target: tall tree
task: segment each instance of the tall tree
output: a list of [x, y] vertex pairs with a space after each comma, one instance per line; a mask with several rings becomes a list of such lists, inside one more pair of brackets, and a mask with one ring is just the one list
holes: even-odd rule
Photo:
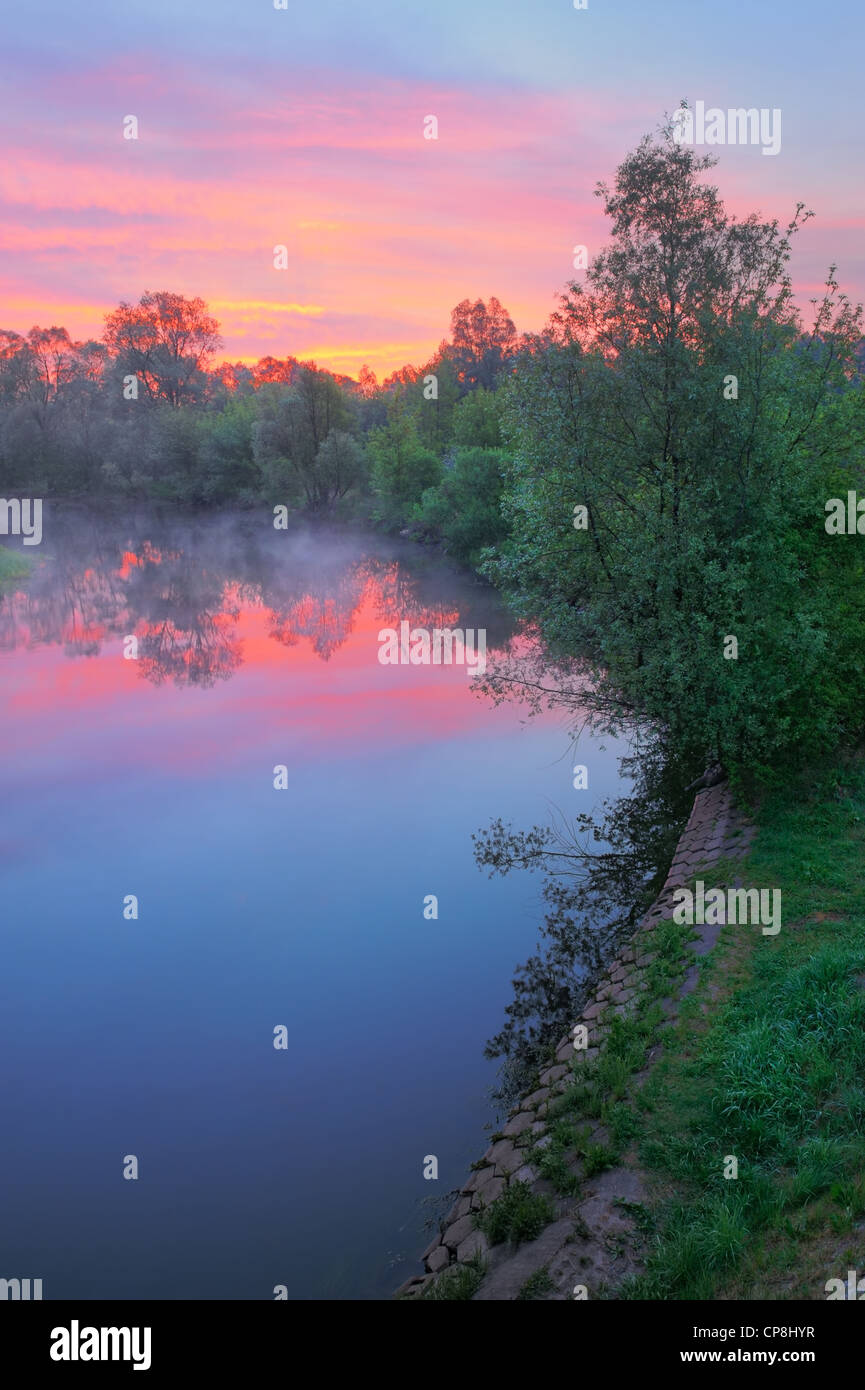
[[207, 383], [204, 376], [222, 342], [217, 321], [208, 313], [206, 304], [201, 298], [190, 299], [178, 294], [146, 291], [136, 306], [124, 303], [106, 317], [104, 340], [123, 373], [137, 376], [151, 400], [162, 400], [175, 407], [200, 397]]
[[346, 397], [331, 374], [307, 364], [298, 367], [293, 386], [268, 385], [261, 388], [257, 403], [258, 419], [253, 429], [254, 453], [274, 502], [297, 500], [314, 509], [326, 508], [359, 482], [362, 475], [362, 462], [359, 452], [347, 437], [352, 423], [352, 413]]
[[413, 505], [419, 501], [424, 490], [435, 485], [441, 479], [441, 463], [434, 453], [424, 447], [418, 433], [416, 415], [409, 406], [408, 393], [406, 389], [395, 393], [388, 402], [386, 424], [370, 431], [369, 446], [372, 463], [372, 486], [379, 500], [379, 518], [392, 527], [406, 520]]
[[797, 750], [830, 746], [862, 722], [858, 691], [865, 676], [865, 616], [858, 553], [824, 532], [824, 503], [855, 471], [865, 437], [862, 390], [855, 378], [853, 352], [861, 334], [860, 318], [830, 276], [810, 330], [804, 330], [793, 301], [787, 266], [792, 236], [803, 219], [801, 204], [786, 229], [752, 216], [740, 222], [726, 213], [717, 190], [701, 178], [715, 160], [676, 143], [669, 125], [657, 140], [647, 138], [620, 166], [613, 188], [598, 187], [612, 222], [612, 244], [593, 261], [584, 286], [572, 284], [557, 313], [507, 387], [506, 434], [512, 446], [505, 501], [514, 536], [491, 571], [523, 612], [537, 616], [554, 645], [585, 660], [593, 676], [596, 711], [611, 720], [641, 719], [670, 731], [682, 757], [752, 768]]
[[492, 390], [502, 369], [510, 359], [517, 345], [517, 333], [512, 320], [496, 297], [491, 297], [487, 303], [480, 298], [473, 303], [466, 299], [457, 304], [451, 313], [451, 339], [453, 356], [460, 379], [466, 389], [479, 386]]

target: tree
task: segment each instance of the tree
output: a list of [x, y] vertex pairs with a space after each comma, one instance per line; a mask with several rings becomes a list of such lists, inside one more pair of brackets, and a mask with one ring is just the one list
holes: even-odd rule
[[274, 502], [297, 501], [314, 510], [327, 508], [361, 480], [362, 466], [359, 456], [341, 437], [328, 444], [331, 434], [348, 435], [353, 422], [351, 409], [340, 387], [330, 374], [308, 365], [298, 367], [293, 387], [265, 386], [259, 391], [256, 406], [258, 418], [253, 430], [253, 450], [256, 461], [263, 471], [267, 489]]
[[9, 405], [27, 394], [35, 373], [35, 366], [29, 344], [21, 335], [13, 331], [0, 330], [0, 402], [5, 405]]
[[71, 381], [75, 373], [74, 351], [70, 336], [65, 328], [53, 326], [49, 329], [32, 328], [27, 336], [31, 359], [35, 368], [35, 382], [41, 402], [46, 405]]
[[212, 374], [214, 381], [219, 383], [227, 393], [235, 395], [250, 395], [254, 388], [254, 370], [238, 361], [233, 363], [223, 362]]
[[450, 554], [462, 563], [477, 566], [485, 547], [497, 545], [505, 539], [508, 530], [501, 511], [501, 497], [503, 485], [504, 451], [492, 448], [469, 447], [458, 449], [452, 468], [446, 471], [437, 487], [426, 490], [412, 517], [417, 523], [443, 539]]
[[479, 299], [472, 303], [466, 298], [451, 311], [451, 338], [453, 355], [460, 381], [467, 390], [480, 385], [492, 390], [499, 374], [510, 359], [516, 347], [517, 336], [514, 324], [497, 298], [493, 297], [486, 303]]
[[497, 394], [480, 387], [475, 391], [461, 399], [453, 413], [453, 438], [455, 443], [462, 446], [495, 449], [502, 445], [500, 424], [502, 404]]
[[449, 451], [452, 441], [454, 411], [461, 397], [461, 386], [449, 346], [445, 343], [427, 364], [419, 370], [416, 384], [406, 388], [412, 407], [420, 439], [425, 446], [441, 457]]
[[238, 500], [249, 503], [259, 495], [262, 476], [253, 454], [252, 433], [255, 416], [255, 400], [248, 394], [237, 394], [228, 399], [221, 410], [208, 412], [201, 418], [199, 453], [202, 477], [202, 500], [211, 501]]
[[299, 417], [304, 444], [313, 459], [331, 431], [335, 429], [346, 429], [351, 422], [351, 414], [346, 398], [332, 375], [312, 364], [304, 364], [298, 371], [295, 388]]
[[[593, 679], [587, 698], [599, 718], [614, 725], [637, 719], [668, 733], [684, 761], [766, 770], [773, 760], [833, 745], [859, 727], [865, 638], [860, 561], [855, 550], [833, 543], [823, 526], [825, 500], [853, 476], [865, 437], [862, 391], [855, 380], [853, 352], [861, 334], [859, 312], [840, 294], [832, 272], [807, 334], [794, 307], [786, 265], [803, 206], [784, 229], [751, 216], [741, 223], [727, 214], [716, 190], [701, 178], [716, 161], [674, 141], [669, 125], [657, 141], [648, 138], [620, 165], [614, 187], [598, 186], [612, 224], [612, 243], [562, 298], [560, 309], [506, 386], [505, 435], [511, 446], [504, 502], [514, 538], [489, 568], [520, 612], [537, 617], [554, 649], [582, 659]], [[738, 659], [730, 657], [729, 636], [738, 640]]]
[[337, 429], [330, 431], [320, 446], [316, 455], [315, 466], [319, 494], [323, 505], [328, 506], [362, 485], [366, 475], [366, 464], [364, 450], [351, 434]]
[[358, 380], [358, 388], [362, 396], [366, 398], [374, 397], [379, 388], [376, 373], [367, 364], [363, 364], [360, 369]]
[[206, 384], [204, 375], [221, 343], [218, 324], [200, 298], [188, 299], [178, 294], [146, 291], [136, 307], [124, 302], [114, 311], [106, 316], [105, 343], [116, 359], [122, 373], [137, 376], [150, 400], [162, 400], [175, 407], [199, 398]]
[[386, 376], [382, 384], [382, 390], [389, 391], [401, 387], [414, 385], [421, 375], [419, 367], [408, 364]]
[[413, 504], [419, 500], [425, 488], [435, 485], [441, 477], [442, 467], [435, 454], [424, 448], [418, 434], [416, 422], [403, 393], [397, 393], [389, 401], [386, 424], [369, 432], [369, 448], [372, 461], [372, 486], [379, 500], [379, 518], [390, 525], [396, 525], [406, 520]]
[[265, 384], [279, 383], [288, 385], [292, 384], [297, 374], [299, 365], [297, 359], [290, 356], [284, 359], [280, 359], [270, 356], [266, 356], [258, 361], [253, 371], [253, 382], [256, 389]]

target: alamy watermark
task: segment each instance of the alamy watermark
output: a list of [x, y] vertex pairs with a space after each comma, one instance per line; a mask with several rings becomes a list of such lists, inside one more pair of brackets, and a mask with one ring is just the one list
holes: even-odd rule
[[850, 1300], [861, 1301], [865, 1300], [865, 1277], [859, 1277], [857, 1271], [853, 1269], [848, 1269], [846, 1282], [839, 1278], [829, 1279], [824, 1286], [827, 1301], [840, 1300]]
[[438, 629], [412, 628], [409, 621], [402, 620], [399, 629], [386, 628], [379, 631], [378, 638], [379, 645], [378, 660], [382, 664], [442, 665], [464, 665], [473, 674], [483, 674], [486, 668], [486, 629]]
[[706, 892], [704, 881], [697, 880], [695, 893], [686, 888], [675, 889], [673, 919], [677, 925], [705, 924], [710, 925], [761, 923], [763, 935], [775, 935], [781, 930], [781, 890], [771, 889], [771, 912], [770, 907], [770, 889], [728, 889], [714, 888]]
[[19, 1278], [9, 1279], [2, 1278], [0, 1282], [0, 1301], [31, 1301], [42, 1301], [42, 1279]]
[[697, 100], [694, 112], [684, 104], [673, 115], [673, 138], [676, 144], [701, 145], [762, 145], [762, 155], [777, 155], [781, 148], [781, 110], [777, 108], [731, 108], [725, 111], [714, 106], [707, 109], [703, 100]]
[[831, 498], [825, 503], [826, 519], [824, 524], [827, 534], [834, 535], [865, 535], [865, 498], [859, 499], [855, 490], [849, 490], [845, 501], [841, 498]]
[[42, 539], [42, 499], [13, 499], [0, 498], [0, 535], [10, 535], [23, 536], [23, 545], [39, 545]]
[[151, 1363], [151, 1327], [80, 1327], [79, 1320], [72, 1319], [70, 1327], [56, 1326], [51, 1333], [50, 1358], [56, 1361], [132, 1361], [134, 1371], [150, 1369]]

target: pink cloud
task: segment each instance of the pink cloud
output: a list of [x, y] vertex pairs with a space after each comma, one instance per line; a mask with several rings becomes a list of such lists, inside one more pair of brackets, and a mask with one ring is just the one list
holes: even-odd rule
[[[365, 360], [381, 373], [428, 356], [448, 330], [450, 307], [464, 297], [499, 295], [522, 329], [539, 330], [572, 271], [572, 246], [583, 242], [592, 254], [606, 240], [608, 228], [592, 188], [653, 123], [639, 102], [587, 91], [564, 95], [514, 88], [460, 88], [395, 80], [365, 84], [356, 76], [308, 71], [287, 90], [281, 69], [233, 70], [225, 85], [126, 60], [118, 65], [60, 74], [46, 110], [23, 111], [17, 141], [7, 146], [0, 172], [1, 323], [24, 330], [35, 321], [64, 323], [76, 337], [100, 336], [103, 316], [121, 299], [135, 299], [146, 288], [169, 288], [208, 299], [222, 325], [228, 359], [290, 353], [354, 373]], [[122, 140], [123, 115], [139, 116], [140, 140]], [[51, 119], [51, 106], [86, 112], [79, 123]], [[273, 248], [288, 247], [289, 270], [273, 270]], [[426, 115], [439, 119], [439, 140], [422, 138]], [[828, 243], [830, 223], [812, 245]]]

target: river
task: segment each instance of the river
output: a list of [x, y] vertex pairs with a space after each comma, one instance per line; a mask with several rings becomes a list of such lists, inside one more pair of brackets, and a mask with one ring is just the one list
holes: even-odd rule
[[[48, 508], [33, 575], [0, 600], [2, 967], [0, 974], [0, 1093], [5, 1133], [0, 1158], [3, 1277], [42, 1278], [45, 1299], [271, 1299], [280, 1284], [290, 1299], [382, 1299], [418, 1268], [431, 1196], [453, 1189], [486, 1146], [496, 1064], [482, 1057], [483, 1044], [501, 1025], [514, 967], [535, 949], [543, 909], [535, 876], [489, 880], [473, 863], [471, 834], [498, 817], [522, 827], [547, 820], [550, 810], [583, 811], [619, 790], [617, 742], [581, 736], [579, 761], [590, 766], [591, 793], [572, 789], [573, 748], [564, 718], [480, 698], [464, 665], [382, 665], [378, 635], [387, 626], [484, 629], [489, 656], [506, 645], [515, 628], [490, 588], [429, 552], [358, 532], [303, 528], [279, 533], [258, 513], [184, 520], [142, 509], [108, 516]], [[437, 1157], [438, 1179], [423, 1178], [425, 1157]]]

